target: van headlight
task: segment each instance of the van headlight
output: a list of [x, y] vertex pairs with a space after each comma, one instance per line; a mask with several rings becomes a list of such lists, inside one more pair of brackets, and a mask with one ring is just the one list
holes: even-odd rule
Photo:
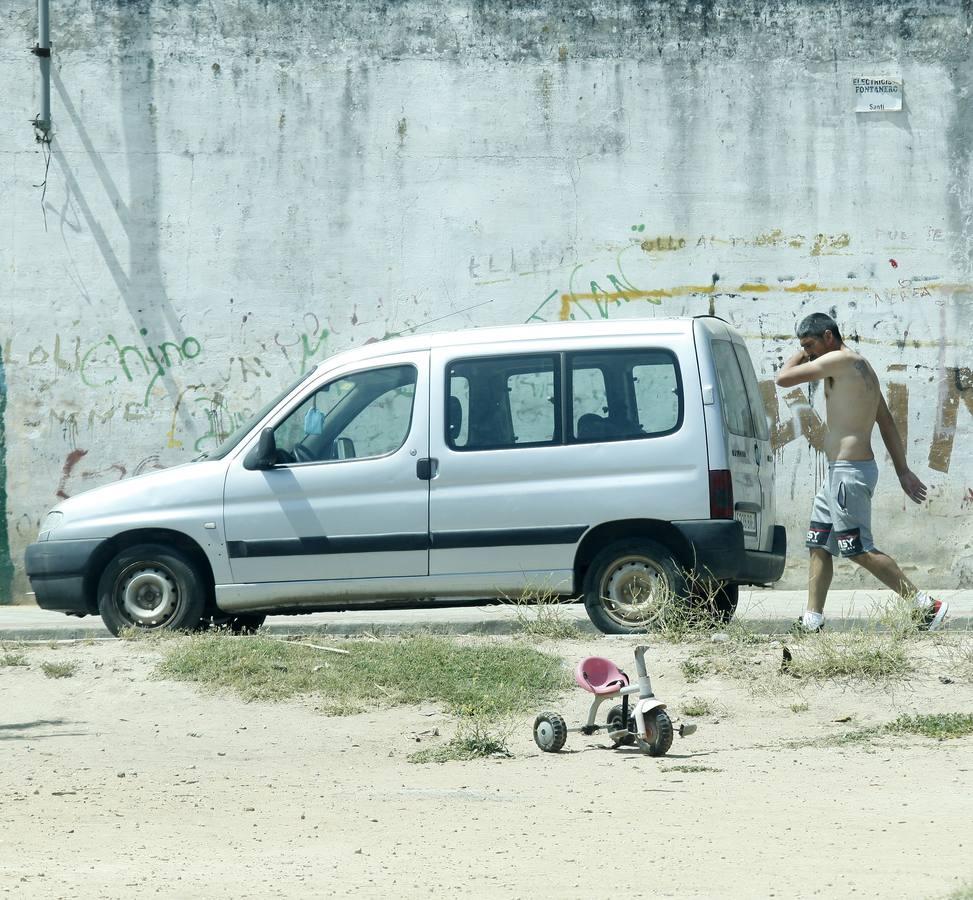
[[41, 525], [38, 537], [38, 541], [42, 542], [50, 539], [54, 531], [59, 525], [63, 517], [63, 512], [57, 511], [50, 511], [47, 515]]

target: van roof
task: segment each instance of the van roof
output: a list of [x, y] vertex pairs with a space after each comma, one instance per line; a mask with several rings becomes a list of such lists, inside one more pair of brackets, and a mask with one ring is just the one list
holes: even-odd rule
[[724, 328], [733, 333], [734, 327], [718, 317], [699, 316], [695, 317], [629, 318], [559, 322], [543, 322], [469, 328], [458, 330], [433, 332], [373, 340], [365, 345], [338, 352], [319, 363], [318, 367], [335, 363], [374, 359], [396, 354], [446, 347], [479, 346], [489, 343], [510, 343], [583, 337], [598, 338], [618, 336], [671, 334], [680, 335], [692, 334], [694, 322], [699, 321], [708, 331], [723, 332]]

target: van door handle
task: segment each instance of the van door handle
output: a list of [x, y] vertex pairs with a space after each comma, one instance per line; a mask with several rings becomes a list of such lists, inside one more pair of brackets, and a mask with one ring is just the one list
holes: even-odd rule
[[423, 458], [416, 461], [416, 474], [419, 479], [429, 481], [436, 477], [438, 473], [438, 459], [432, 458]]

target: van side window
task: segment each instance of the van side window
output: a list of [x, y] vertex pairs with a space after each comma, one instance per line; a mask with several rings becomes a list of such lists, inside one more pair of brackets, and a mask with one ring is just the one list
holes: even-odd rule
[[620, 350], [568, 354], [568, 364], [571, 378], [573, 441], [590, 442], [651, 437], [671, 433], [679, 427], [682, 414], [682, 395], [676, 359], [670, 352], [662, 350]]
[[716, 370], [724, 421], [729, 431], [737, 436], [754, 437], [754, 432], [748, 395], [737, 357], [730, 341], [720, 340], [713, 340], [711, 344]]
[[415, 366], [404, 365], [371, 370], [342, 377], [325, 385], [305, 400], [275, 427], [275, 439], [281, 461], [288, 463], [321, 462], [388, 455], [403, 445], [410, 431], [417, 375]]
[[558, 357], [549, 355], [486, 358], [456, 361], [449, 366], [446, 420], [446, 441], [452, 449], [467, 450], [501, 449], [525, 446], [541, 446], [560, 443], [560, 377]]

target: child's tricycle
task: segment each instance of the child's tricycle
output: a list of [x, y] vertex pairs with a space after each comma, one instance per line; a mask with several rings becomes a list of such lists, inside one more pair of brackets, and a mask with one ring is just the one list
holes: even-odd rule
[[[628, 676], [607, 658], [589, 657], [582, 660], [575, 669], [575, 679], [579, 686], [595, 695], [585, 724], [576, 728], [568, 728], [562, 716], [556, 713], [544, 712], [537, 716], [534, 725], [534, 739], [539, 748], [546, 752], [558, 752], [564, 745], [569, 731], [590, 735], [605, 728], [614, 748], [632, 744], [652, 756], [663, 756], [669, 749], [673, 740], [673, 726], [664, 703], [654, 696], [645, 665], [644, 656], [647, 647], [640, 645], [634, 650], [639, 683], [631, 685]], [[611, 707], [605, 725], [596, 724], [597, 712], [603, 701], [620, 698], [622, 702]], [[696, 726], [682, 724], [677, 731], [682, 738], [696, 731]], [[635, 693], [639, 696], [633, 708], [629, 708], [629, 697]]]

